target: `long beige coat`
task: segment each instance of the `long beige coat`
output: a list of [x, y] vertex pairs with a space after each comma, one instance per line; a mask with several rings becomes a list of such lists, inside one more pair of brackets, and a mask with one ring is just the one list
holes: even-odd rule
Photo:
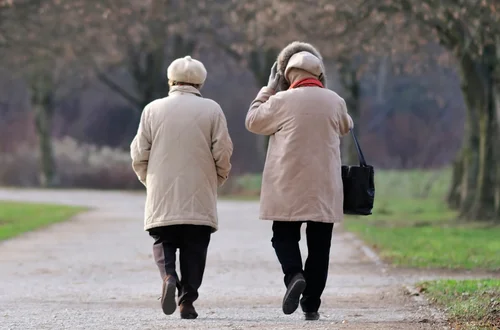
[[222, 185], [227, 179], [231, 168], [230, 159], [234, 148], [228, 132], [225, 116], [217, 103], [209, 99], [202, 98], [197, 88], [186, 86], [172, 86], [168, 97], [156, 100], [146, 106], [143, 112], [137, 134], [131, 145], [132, 166], [140, 181], [146, 186], [147, 192], [145, 211], [145, 230], [156, 227], [183, 224], [204, 225], [210, 226], [216, 231], [218, 227], [216, 202], [217, 198], [217, 187]]
[[312, 221], [333, 223], [343, 220], [343, 188], [341, 175], [340, 136], [347, 134], [354, 124], [347, 112], [345, 101], [333, 91], [317, 87], [301, 87], [273, 94], [274, 90], [264, 86], [252, 103], [246, 118], [246, 126], [249, 131], [258, 134], [271, 135], [263, 174], [260, 207], [260, 218], [265, 220], [288, 221]]

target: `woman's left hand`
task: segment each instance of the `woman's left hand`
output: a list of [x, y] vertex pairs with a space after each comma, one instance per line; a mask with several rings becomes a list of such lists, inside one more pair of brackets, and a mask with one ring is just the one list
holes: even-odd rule
[[273, 67], [272, 65], [271, 71], [268, 82], [267, 87], [271, 88], [274, 90], [276, 90], [278, 86], [281, 79], [281, 74], [277, 72], [277, 62], [274, 62]]

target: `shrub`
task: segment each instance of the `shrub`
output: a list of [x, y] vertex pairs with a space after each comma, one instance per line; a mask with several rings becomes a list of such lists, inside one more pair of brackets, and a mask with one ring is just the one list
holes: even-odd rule
[[[55, 140], [53, 144], [59, 186], [66, 188], [122, 189], [132, 189], [141, 187], [131, 167], [131, 161], [129, 153], [122, 150], [79, 143], [72, 138], [65, 138], [61, 140]], [[38, 185], [39, 152], [35, 146], [22, 146], [13, 153], [7, 154], [0, 154], [0, 185], [29, 187]]]

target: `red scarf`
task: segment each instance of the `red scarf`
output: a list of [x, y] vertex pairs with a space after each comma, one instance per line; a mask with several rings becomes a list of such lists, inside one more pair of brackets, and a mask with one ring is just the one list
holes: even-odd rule
[[313, 86], [324, 88], [323, 84], [317, 79], [315, 78], [307, 78], [295, 82], [288, 88], [291, 89], [299, 87], [305, 87], [303, 86], [310, 87], [315, 87]]

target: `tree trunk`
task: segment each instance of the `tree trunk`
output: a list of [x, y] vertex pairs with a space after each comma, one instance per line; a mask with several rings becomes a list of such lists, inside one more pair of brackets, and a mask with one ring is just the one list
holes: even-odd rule
[[386, 89], [388, 72], [390, 61], [389, 55], [384, 55], [379, 64], [377, 77], [376, 96], [376, 100], [377, 104], [384, 104], [385, 102], [385, 91]]
[[141, 103], [142, 109], [156, 98], [165, 97], [168, 92], [168, 87], [166, 77], [162, 77], [165, 58], [163, 47], [163, 45], [158, 45], [158, 47], [142, 51], [138, 51], [136, 56], [131, 60], [129, 69], [134, 80], [135, 88], [137, 92], [139, 102]]
[[56, 169], [53, 152], [52, 137], [52, 125], [54, 109], [54, 97], [53, 92], [47, 84], [47, 81], [41, 80], [32, 85], [32, 104], [35, 114], [35, 127], [38, 139], [39, 147], [40, 166], [39, 177], [39, 182], [42, 187], [53, 187], [58, 185], [58, 179], [56, 173]]
[[[350, 63], [343, 63], [339, 71], [340, 81], [344, 88], [345, 92], [345, 99], [348, 111], [355, 124], [353, 131], [357, 136], [359, 132], [360, 106], [360, 81], [357, 77], [357, 71], [355, 66]], [[345, 164], [355, 165], [359, 163], [358, 155], [353, 139], [349, 136], [342, 140], [342, 159]]]
[[494, 80], [495, 68], [498, 62], [491, 61], [492, 49], [485, 49], [484, 56], [480, 59], [475, 59], [467, 55], [462, 56], [460, 60], [460, 67], [462, 82], [462, 89], [467, 109], [467, 113], [464, 146], [454, 168], [452, 184], [448, 198], [449, 206], [458, 208], [461, 219], [469, 221], [494, 220], [500, 221], [499, 201], [500, 187], [500, 158], [497, 144], [499, 139], [499, 123], [498, 112], [500, 96], [498, 82]]
[[160, 42], [156, 43], [154, 47], [147, 48], [145, 45], [139, 49], [134, 48], [129, 52], [132, 54], [129, 69], [132, 75], [139, 100], [143, 108], [152, 101], [166, 96], [169, 90], [167, 78], [165, 74], [167, 66], [167, 61], [171, 58], [175, 59], [189, 55], [194, 51], [196, 44], [192, 41], [185, 38], [179, 35], [173, 35], [168, 41], [170, 53], [166, 57], [165, 50], [165, 45]]
[[461, 197], [460, 193], [463, 174], [463, 168], [465, 160], [464, 152], [460, 152], [456, 160], [453, 162], [451, 182], [447, 197], [447, 201], [450, 208], [456, 210], [460, 209]]
[[[349, 87], [350, 92], [348, 93], [348, 97], [346, 100], [348, 111], [352, 118], [355, 124], [353, 130], [356, 136], [360, 135], [359, 134], [360, 104], [360, 82], [356, 78]], [[348, 139], [344, 139], [345, 146], [347, 159], [346, 158], [347, 163], [352, 165], [359, 163], [359, 157], [353, 140], [349, 135]], [[357, 73], [353, 72], [352, 74], [354, 75]]]
[[491, 140], [493, 148], [493, 155], [494, 157], [492, 167], [492, 171], [496, 166], [496, 181], [491, 182], [496, 188], [494, 194], [494, 200], [496, 219], [499, 223], [500, 215], [500, 148], [498, 145], [498, 141], [500, 141], [500, 37], [497, 35], [496, 50], [495, 54], [496, 56], [496, 66], [492, 69], [493, 83], [492, 89], [493, 103], [494, 105], [491, 110], [496, 120], [493, 120], [494, 124], [494, 135]]

